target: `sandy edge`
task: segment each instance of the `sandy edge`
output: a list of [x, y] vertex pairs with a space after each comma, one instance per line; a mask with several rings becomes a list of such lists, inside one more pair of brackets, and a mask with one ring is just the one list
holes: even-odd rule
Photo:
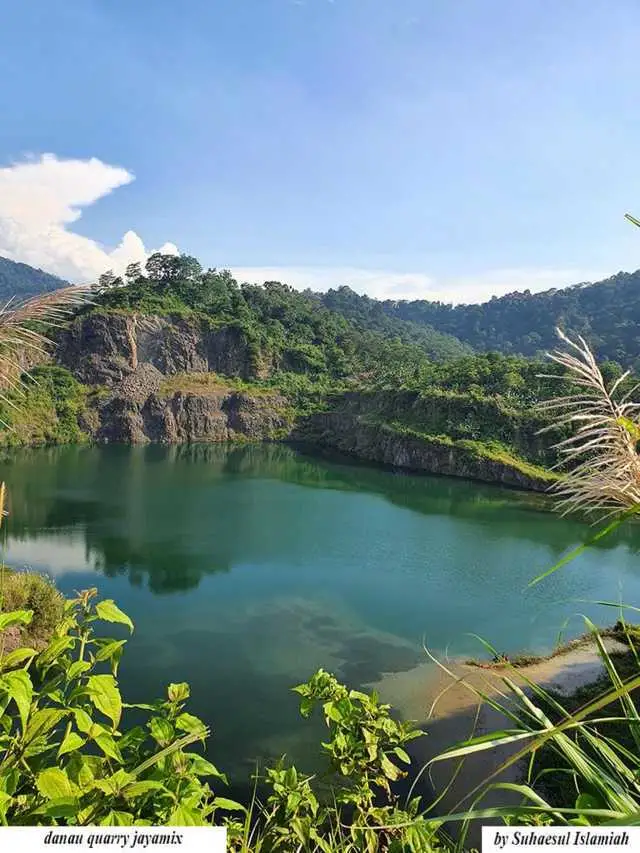
[[[578, 688], [596, 682], [605, 671], [594, 638], [588, 637], [541, 661], [521, 667], [501, 666], [494, 667], [474, 666], [459, 660], [441, 660], [447, 672], [431, 663], [422, 664], [411, 671], [387, 675], [373, 686], [384, 699], [392, 695], [403, 717], [416, 720], [428, 735], [411, 742], [409, 751], [415, 768], [421, 767], [448, 748], [467, 739], [514, 726], [513, 722], [478, 697], [477, 691], [504, 704], [510, 694], [503, 680], [506, 676], [528, 692], [527, 680], [563, 695], [572, 695]], [[479, 794], [472, 792], [500, 768], [501, 764], [524, 745], [520, 743], [491, 748], [465, 758], [456, 775], [459, 759], [436, 762], [423, 773], [414, 793], [432, 800], [435, 791], [442, 797], [433, 807], [433, 815], [453, 814], [471, 807]], [[496, 774], [491, 783], [505, 782], [516, 783], [522, 780], [526, 766], [521, 760]], [[476, 805], [487, 806], [521, 801], [516, 792], [488, 791]], [[608, 653], [627, 652], [629, 647], [610, 637], [603, 640]]]

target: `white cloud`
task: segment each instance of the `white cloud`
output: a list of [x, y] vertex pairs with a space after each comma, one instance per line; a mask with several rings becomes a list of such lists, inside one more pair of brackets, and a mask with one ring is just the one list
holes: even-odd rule
[[536, 292], [581, 282], [597, 280], [606, 276], [602, 271], [573, 268], [561, 269], [502, 269], [466, 276], [434, 277], [421, 273], [411, 273], [350, 267], [231, 267], [232, 271], [237, 280], [261, 283], [268, 280], [282, 281], [298, 289], [310, 288], [315, 291], [321, 292], [347, 284], [356, 292], [380, 299], [424, 299], [454, 303], [476, 303], [515, 291], [529, 290]]
[[[0, 255], [38, 267], [72, 281], [94, 280], [109, 268], [121, 274], [129, 262], [144, 262], [150, 253], [137, 233], [129, 229], [116, 248], [104, 247], [94, 240], [75, 233], [69, 227], [81, 217], [83, 209], [134, 180], [134, 176], [124, 168], [109, 165], [95, 158], [83, 160], [61, 159], [52, 154], [0, 168]], [[604, 277], [603, 271], [573, 268], [559, 269], [501, 269], [482, 272], [475, 275], [435, 277], [424, 273], [353, 267], [278, 266], [274, 267], [245, 266], [232, 268], [235, 277], [242, 281], [281, 280], [299, 289], [310, 288], [318, 292], [345, 284], [358, 292], [382, 299], [425, 299], [456, 303], [481, 301], [510, 292], [528, 289], [534, 292]], [[166, 243], [156, 251], [178, 253], [174, 244]], [[212, 259], [220, 266], [224, 259]]]
[[[127, 231], [117, 248], [109, 249], [88, 238], [73, 232], [68, 227], [82, 216], [82, 207], [89, 206], [118, 188], [129, 184], [135, 177], [125, 169], [109, 165], [95, 158], [84, 160], [60, 159], [50, 153], [41, 157], [0, 168], [0, 255], [38, 267], [72, 281], [93, 280], [108, 269], [122, 273], [128, 263], [145, 260], [148, 254], [140, 237], [134, 231]], [[177, 253], [174, 244], [164, 244], [161, 251]]]

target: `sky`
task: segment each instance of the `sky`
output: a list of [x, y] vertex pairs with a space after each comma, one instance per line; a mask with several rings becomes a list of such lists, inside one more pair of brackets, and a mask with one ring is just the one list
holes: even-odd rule
[[624, 220], [624, 212], [640, 214], [640, 122], [637, 47], [640, 42], [639, 0], [199, 0], [141, 3], [119, 0], [31, 1], [4, 5], [0, 45], [0, 255], [31, 264], [74, 281], [89, 280], [156, 250], [193, 254], [207, 267], [230, 268], [239, 280], [275, 279], [320, 290], [345, 284], [379, 298], [421, 298], [472, 303], [515, 290], [540, 290], [596, 279], [640, 267], [640, 232]]

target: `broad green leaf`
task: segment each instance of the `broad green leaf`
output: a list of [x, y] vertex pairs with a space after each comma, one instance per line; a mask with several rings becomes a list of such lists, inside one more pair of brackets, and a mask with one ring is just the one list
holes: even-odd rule
[[177, 718], [175, 722], [176, 728], [182, 731], [189, 732], [202, 732], [204, 738], [206, 734], [206, 725], [197, 717], [188, 713], [182, 713]]
[[4, 613], [0, 613], [0, 631], [10, 627], [13, 627], [19, 625], [27, 625], [31, 623], [33, 612], [32, 610], [17, 610]]
[[381, 767], [383, 772], [387, 778], [393, 781], [398, 779], [403, 775], [399, 768], [395, 765], [383, 754], [381, 758]]
[[57, 800], [74, 797], [75, 792], [74, 787], [67, 775], [65, 771], [59, 768], [54, 767], [46, 769], [39, 773], [36, 779], [36, 786], [40, 794], [48, 800]]
[[111, 735], [105, 732], [95, 735], [93, 738], [95, 742], [106, 756], [112, 758], [122, 764], [123, 759], [119, 749], [115, 741]]
[[28, 716], [30, 709], [33, 692], [33, 688], [31, 680], [26, 670], [16, 670], [4, 674], [0, 680], [0, 687], [5, 689], [18, 708], [22, 724], [23, 733], [26, 729]]
[[99, 619], [107, 622], [124, 624], [128, 627], [131, 633], [133, 633], [134, 627], [133, 623], [127, 615], [117, 607], [113, 600], [108, 599], [99, 602], [96, 606], [96, 613]]
[[167, 822], [167, 826], [200, 826], [204, 823], [202, 819], [196, 811], [188, 808], [181, 804], [178, 804], [171, 813]]
[[33, 648], [23, 647], [8, 653], [3, 656], [0, 661], [0, 669], [7, 670], [20, 664], [36, 655], [37, 651]]
[[79, 660], [73, 662], [67, 671], [66, 675], [69, 682], [91, 669], [91, 664], [87, 661]]
[[127, 641], [125, 640], [114, 640], [102, 646], [95, 654], [95, 660], [98, 662], [108, 660], [122, 652], [122, 650]]
[[68, 753], [79, 749], [87, 742], [78, 733], [71, 731], [64, 738], [60, 746], [57, 754], [58, 758]]
[[157, 741], [160, 746], [165, 746], [172, 742], [175, 736], [175, 732], [173, 726], [168, 720], [161, 718], [152, 718], [149, 723], [149, 727], [152, 737]]
[[105, 818], [101, 820], [99, 825], [104, 826], [129, 826], [133, 825], [133, 817], [130, 813], [119, 811], [110, 811]]
[[89, 677], [87, 685], [89, 697], [94, 706], [112, 721], [114, 728], [117, 728], [120, 721], [122, 710], [122, 700], [115, 680], [112, 675], [96, 675]]
[[145, 780], [138, 782], [134, 782], [128, 785], [122, 790], [122, 794], [126, 799], [140, 797], [152, 791], [167, 791], [162, 782], [151, 780]]
[[188, 683], [185, 682], [181, 683], [171, 683], [168, 687], [168, 699], [172, 702], [182, 702], [187, 700], [190, 695], [190, 689]]
[[33, 814], [41, 814], [53, 818], [75, 818], [78, 813], [78, 800], [74, 797], [66, 797], [53, 800], [48, 802], [36, 810]]
[[89, 735], [91, 734], [95, 724], [89, 714], [84, 710], [80, 708], [74, 708], [73, 713], [75, 717], [76, 724], [80, 732]]
[[20, 771], [16, 768], [7, 768], [0, 772], [0, 791], [7, 794], [12, 795], [16, 792], [20, 779]]
[[46, 734], [51, 731], [70, 712], [60, 709], [45, 708], [36, 710], [30, 717], [25, 734], [26, 740], [33, 740]]
[[94, 781], [94, 787], [109, 795], [118, 795], [123, 788], [132, 783], [133, 777], [121, 768], [117, 772], [104, 779]]
[[399, 747], [394, 748], [394, 752], [398, 758], [406, 764], [410, 764], [411, 762], [410, 756], [408, 754], [405, 750]]
[[72, 647], [75, 643], [75, 637], [64, 636], [52, 641], [38, 656], [37, 660], [40, 665], [50, 664], [57, 660], [65, 650]]
[[226, 779], [225, 774], [221, 773], [213, 764], [196, 753], [188, 754], [191, 759], [190, 771], [197, 776], [211, 776], [223, 779]]
[[226, 798], [220, 797], [216, 797], [213, 803], [214, 807], [223, 809], [227, 811], [240, 811], [245, 812], [247, 811], [246, 807], [232, 800]]

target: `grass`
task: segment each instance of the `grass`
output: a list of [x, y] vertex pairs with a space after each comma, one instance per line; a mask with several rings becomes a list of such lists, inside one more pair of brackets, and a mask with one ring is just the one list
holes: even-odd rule
[[5, 426], [0, 426], [0, 443], [9, 446], [33, 446], [53, 444], [84, 443], [88, 437], [79, 424], [79, 418], [86, 409], [88, 389], [82, 385], [63, 367], [47, 364], [35, 367], [25, 379], [23, 389], [16, 388], [6, 393], [5, 400], [0, 403], [0, 419]]
[[[0, 612], [8, 612], [14, 610], [33, 610], [33, 617], [31, 623], [22, 629], [21, 635], [13, 639], [19, 639], [20, 644], [40, 648], [46, 644], [55, 626], [62, 618], [64, 606], [64, 597], [49, 579], [35, 572], [25, 571], [18, 572], [0, 565]], [[5, 646], [12, 642], [11, 637], [4, 635]]]
[[469, 452], [476, 458], [494, 461], [516, 470], [526, 476], [544, 481], [550, 485], [558, 481], [558, 475], [542, 467], [529, 462], [516, 454], [510, 449], [495, 441], [488, 442], [466, 439], [455, 439], [446, 435], [431, 435], [420, 431], [399, 422], [377, 422], [378, 425], [389, 431], [433, 444], [459, 449]]
[[277, 393], [277, 389], [266, 387], [257, 383], [247, 381], [234, 377], [230, 378], [214, 373], [178, 373], [165, 378], [160, 387], [160, 395], [169, 396], [179, 392], [205, 396], [227, 392], [248, 393], [261, 396], [272, 396]]

